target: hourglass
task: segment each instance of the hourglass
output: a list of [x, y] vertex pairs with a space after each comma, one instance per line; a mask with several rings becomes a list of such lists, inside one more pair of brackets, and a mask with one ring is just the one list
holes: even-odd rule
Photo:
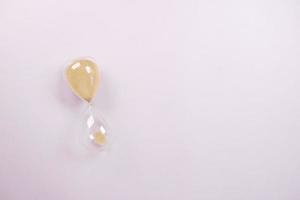
[[99, 71], [96, 63], [90, 59], [78, 59], [69, 64], [66, 69], [65, 74], [67, 82], [74, 94], [87, 103], [88, 103], [87, 114], [85, 122], [87, 133], [83, 133], [85, 137], [82, 138], [87, 138], [88, 142], [89, 143], [100, 149], [103, 149], [107, 142], [107, 132], [106, 128], [101, 120], [94, 114], [93, 109], [93, 104], [91, 103], [96, 94], [100, 81]]

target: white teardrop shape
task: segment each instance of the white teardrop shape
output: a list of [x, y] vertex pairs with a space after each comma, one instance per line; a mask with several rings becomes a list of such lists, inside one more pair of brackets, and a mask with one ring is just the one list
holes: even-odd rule
[[101, 120], [94, 114], [92, 106], [89, 104], [85, 117], [85, 121], [86, 133], [81, 133], [84, 134], [80, 136], [81, 140], [83, 140], [83, 144], [85, 144], [85, 146], [95, 148], [99, 150], [103, 150], [107, 146], [108, 140], [108, 132], [106, 126], [105, 126], [103, 121]]

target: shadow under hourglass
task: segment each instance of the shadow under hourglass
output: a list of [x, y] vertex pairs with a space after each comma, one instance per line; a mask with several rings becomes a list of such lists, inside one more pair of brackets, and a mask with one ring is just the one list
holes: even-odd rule
[[59, 80], [58, 81], [58, 90], [59, 92], [58, 97], [64, 106], [67, 106], [74, 110], [75, 107], [75, 110], [81, 107], [83, 103], [81, 99], [74, 95], [71, 90], [67, 83], [67, 81], [65, 77], [64, 71], [61, 71], [59, 75], [58, 73]]

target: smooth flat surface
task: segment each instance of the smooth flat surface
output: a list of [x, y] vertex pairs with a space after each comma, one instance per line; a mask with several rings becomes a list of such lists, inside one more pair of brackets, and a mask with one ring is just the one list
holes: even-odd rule
[[[1, 0], [0, 5], [0, 134], [0, 199], [7, 200], [32, 199], [55, 200], [115, 200], [119, 199], [138, 200], [170, 199], [175, 200], [254, 200], [299, 200], [300, 174], [300, 79], [300, 4], [299, 0], [209, 1], [173, 1], [167, 0], [137, 1], [133, 0], [94, 1], [72, 0], [49, 1], [29, 0], [25, 1]], [[93, 56], [102, 67], [103, 81], [95, 101], [97, 112], [102, 114], [108, 123], [114, 139], [111, 148], [104, 154], [85, 153], [73, 142], [76, 135], [81, 134], [83, 103], [71, 94], [62, 76], [63, 69], [71, 59], [83, 56]]]

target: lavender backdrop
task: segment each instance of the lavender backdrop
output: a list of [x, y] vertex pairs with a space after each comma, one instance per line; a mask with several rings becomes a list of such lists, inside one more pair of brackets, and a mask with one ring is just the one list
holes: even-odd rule
[[[113, 0], [109, 1], [75, 0], [28, 1], [0, 0], [0, 7], [0, 134], [0, 200], [35, 200], [116, 200], [121, 199], [142, 200], [200, 200], [297, 200], [300, 195], [300, 160], [299, 156], [300, 126], [300, 0], [253, 0], [249, 1], [231, 0], [184, 0]], [[81, 134], [83, 105], [67, 88], [62, 76], [64, 65], [71, 59], [84, 56], [93, 56], [103, 69], [103, 81], [95, 102], [97, 112], [102, 114], [108, 123], [114, 139], [111, 148], [105, 153], [86, 152], [74, 142], [74, 136]]]

